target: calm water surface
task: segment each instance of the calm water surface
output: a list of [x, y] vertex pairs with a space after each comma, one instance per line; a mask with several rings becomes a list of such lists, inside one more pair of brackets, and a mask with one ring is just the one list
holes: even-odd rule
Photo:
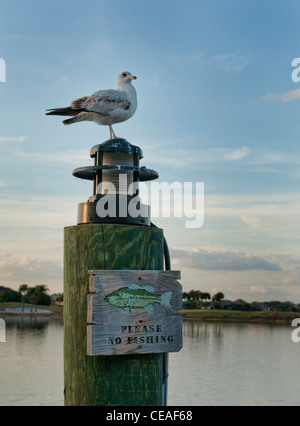
[[4, 318], [6, 322], [6, 343], [0, 343], [0, 405], [19, 405], [23, 406], [58, 405], [63, 405], [63, 324], [62, 320], [50, 319], [46, 317], [11, 317]]
[[229, 405], [233, 406], [248, 405], [300, 405], [300, 343], [293, 343], [291, 336], [293, 328], [288, 326], [257, 324], [199, 322], [184, 322], [184, 348], [178, 355], [170, 353], [169, 405]]
[[[300, 400], [300, 343], [293, 343], [291, 339], [292, 328], [288, 326], [277, 326], [254, 324], [220, 323], [192, 321], [184, 323], [184, 347], [179, 354], [170, 354], [168, 405], [172, 406], [231, 405], [300, 405]], [[0, 343], [0, 406], [28, 405], [45, 405], [50, 406], [63, 405], [63, 320], [39, 317], [35, 318], [23, 317], [6, 317], [6, 343]]]

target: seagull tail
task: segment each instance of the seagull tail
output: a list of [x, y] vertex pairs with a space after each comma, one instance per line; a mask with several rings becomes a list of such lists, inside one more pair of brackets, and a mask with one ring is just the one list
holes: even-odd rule
[[51, 109], [47, 110], [46, 115], [51, 115], [68, 116], [72, 116], [72, 118], [63, 121], [63, 124], [67, 125], [86, 120], [87, 119], [85, 116], [84, 112], [81, 110], [75, 110], [71, 107], [67, 107], [65, 108], [59, 108]]
[[82, 120], [78, 120], [77, 117], [72, 117], [74, 118], [67, 119], [63, 121], [64, 126], [65, 125], [69, 125], [75, 123], [79, 121], [80, 121]]
[[71, 118], [63, 121], [64, 126], [65, 125], [68, 125], [79, 122], [88, 120], [87, 115], [84, 113], [80, 114], [79, 114], [74, 117]]
[[46, 115], [53, 115], [70, 116], [75, 116], [79, 114], [79, 113], [83, 111], [78, 109], [76, 110], [71, 107], [68, 107], [64, 108], [58, 108], [48, 109], [46, 113]]

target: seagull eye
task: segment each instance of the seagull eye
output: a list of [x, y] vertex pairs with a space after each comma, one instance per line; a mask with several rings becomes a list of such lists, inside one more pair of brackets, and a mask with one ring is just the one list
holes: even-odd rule
[[123, 73], [122, 76], [125, 77], [128, 75], [125, 73]]

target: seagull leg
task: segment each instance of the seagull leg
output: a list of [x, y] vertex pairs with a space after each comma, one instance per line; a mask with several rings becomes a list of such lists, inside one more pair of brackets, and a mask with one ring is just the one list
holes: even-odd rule
[[113, 139], [117, 139], [118, 138], [115, 134], [113, 130], [111, 125], [109, 125], [110, 134], [110, 138]]

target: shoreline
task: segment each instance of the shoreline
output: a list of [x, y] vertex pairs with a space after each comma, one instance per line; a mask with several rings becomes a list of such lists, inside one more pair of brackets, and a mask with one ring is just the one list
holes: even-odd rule
[[5, 317], [18, 317], [22, 316], [27, 317], [40, 317], [59, 318], [63, 318], [63, 314], [61, 313], [34, 313], [36, 312], [28, 313], [16, 313], [1, 311], [0, 309], [0, 318]]
[[292, 321], [296, 318], [300, 318], [300, 312], [281, 312], [273, 311], [275, 312], [237, 311], [215, 310], [182, 310], [177, 313], [182, 316], [183, 320], [192, 321], [190, 320], [199, 321], [208, 321], [231, 322], [237, 322], [252, 323], [263, 324], [286, 325], [291, 325]]
[[0, 317], [9, 316], [32, 316], [37, 317], [35, 316], [51, 317], [55, 318], [59, 317], [63, 317], [63, 308], [53, 305], [47, 306], [38, 305], [33, 307], [27, 304], [24, 305], [24, 311], [22, 311], [23, 307], [23, 303], [16, 303], [10, 302], [12, 303], [0, 303]]
[[[242, 322], [281, 325], [291, 325], [294, 318], [300, 318], [300, 312], [279, 312], [275, 311], [271, 312], [259, 311], [239, 311], [217, 310], [185, 309], [178, 311], [177, 315], [181, 315], [184, 321], [203, 321], [236, 322]], [[0, 305], [0, 317], [7, 316], [39, 316], [55, 318], [63, 317], [63, 308], [58, 306], [52, 305], [46, 307], [42, 306], [37, 306], [38, 312], [35, 312], [35, 307], [33, 308], [33, 312], [31, 312], [31, 307], [25, 305], [27, 312], [20, 311], [22, 304], [11, 303]], [[8, 311], [5, 310], [7, 307]]]

